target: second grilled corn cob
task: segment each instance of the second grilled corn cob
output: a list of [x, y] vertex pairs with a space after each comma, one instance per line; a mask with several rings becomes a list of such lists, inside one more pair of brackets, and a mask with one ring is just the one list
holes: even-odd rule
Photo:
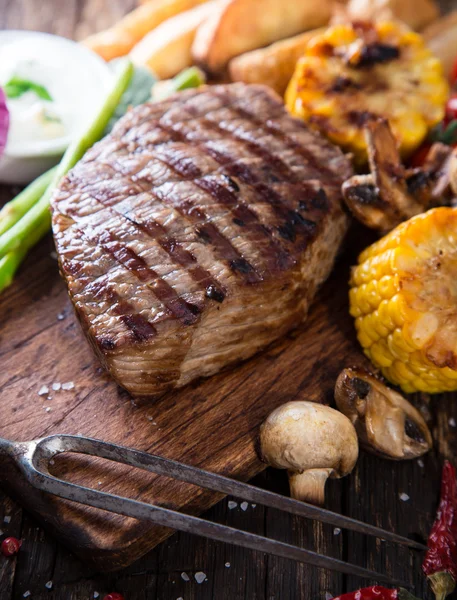
[[431, 393], [457, 390], [457, 208], [440, 207], [419, 215], [400, 225], [383, 238], [366, 249], [359, 257], [359, 264], [353, 270], [351, 278], [350, 301], [350, 311], [355, 320], [358, 338], [366, 354], [389, 381], [400, 386], [406, 392], [421, 391]]

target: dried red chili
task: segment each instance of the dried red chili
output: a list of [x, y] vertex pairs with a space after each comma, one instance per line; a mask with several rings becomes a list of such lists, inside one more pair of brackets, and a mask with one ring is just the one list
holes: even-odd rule
[[424, 572], [438, 600], [443, 600], [455, 590], [457, 579], [457, 484], [455, 468], [447, 460], [443, 468], [441, 488], [441, 497], [436, 519], [433, 525], [428, 541], [428, 550], [422, 566]]
[[416, 600], [410, 593], [403, 589], [390, 589], [379, 586], [372, 586], [336, 597], [332, 600]]
[[116, 592], [114, 592], [105, 596], [103, 600], [126, 600], [123, 598], [125, 597], [120, 594]]

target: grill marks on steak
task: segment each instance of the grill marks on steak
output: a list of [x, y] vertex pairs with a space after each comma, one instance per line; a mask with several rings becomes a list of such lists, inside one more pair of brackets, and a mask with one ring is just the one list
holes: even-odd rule
[[[317, 238], [328, 236], [332, 218], [335, 222], [334, 232], [343, 232], [346, 222], [340, 207], [339, 186], [352, 172], [343, 154], [301, 124], [287, 116], [281, 103], [263, 87], [235, 84], [185, 92], [162, 103], [139, 107], [126, 116], [108, 137], [94, 147], [61, 183], [52, 203], [54, 231], [62, 269], [81, 320], [96, 348], [101, 348], [105, 364], [125, 387], [134, 393], [154, 393], [173, 385], [180, 385], [198, 374], [194, 347], [199, 343], [202, 314], [213, 328], [217, 314], [207, 312], [221, 309], [221, 326], [232, 333], [227, 337], [228, 348], [216, 352], [200, 374], [214, 373], [217, 354], [225, 363], [236, 344], [248, 344], [250, 331], [256, 338], [250, 348], [240, 349], [238, 358], [245, 358], [292, 326], [294, 312], [303, 316], [308, 301], [338, 246], [338, 239], [331, 242], [332, 247], [319, 250], [324, 257], [304, 290], [302, 300], [294, 296], [304, 283], [303, 256], [309, 255]], [[272, 292], [285, 294], [270, 300], [273, 311], [282, 306], [287, 315], [262, 319], [261, 313], [267, 309], [264, 299]], [[126, 382], [119, 371], [131, 372], [142, 371], [138, 383]], [[249, 328], [249, 306], [258, 311]], [[158, 358], [140, 348], [155, 347]]]

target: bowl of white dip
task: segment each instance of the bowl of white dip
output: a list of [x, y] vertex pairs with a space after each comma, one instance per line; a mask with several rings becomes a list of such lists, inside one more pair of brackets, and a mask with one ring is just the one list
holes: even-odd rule
[[10, 123], [5, 151], [0, 160], [0, 181], [5, 183], [26, 184], [48, 169], [57, 164], [70, 143], [86, 126], [105, 98], [113, 77], [110, 67], [98, 56], [80, 44], [58, 36], [34, 31], [0, 31], [0, 85], [4, 90], [10, 118]]

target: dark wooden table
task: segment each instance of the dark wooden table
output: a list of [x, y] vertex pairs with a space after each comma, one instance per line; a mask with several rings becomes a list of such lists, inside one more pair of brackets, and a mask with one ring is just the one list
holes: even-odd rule
[[[0, 600], [17, 600], [29, 596], [35, 600], [89, 600], [113, 591], [122, 592], [127, 600], [225, 599], [267, 600], [321, 600], [361, 585], [356, 579], [313, 569], [306, 566], [178, 533], [127, 569], [110, 575], [96, 573], [38, 527], [34, 521], [7, 497], [0, 493], [0, 531], [23, 539], [23, 546], [18, 559], [0, 559]], [[430, 405], [431, 424], [436, 449], [422, 460], [394, 465], [363, 454], [353, 475], [338, 486], [331, 482], [328, 487], [329, 507], [381, 526], [403, 530], [406, 521], [410, 530], [426, 531], [432, 520], [438, 497], [439, 465], [444, 457], [455, 458], [457, 431], [453, 419], [457, 419], [457, 394], [434, 399]], [[206, 516], [210, 519], [297, 544], [313, 546], [319, 551], [337, 555], [381, 571], [389, 570], [400, 577], [413, 572], [417, 596], [428, 599], [432, 598], [423, 581], [420, 571], [420, 557], [375, 541], [343, 533], [330, 535], [324, 526], [249, 505], [245, 512], [239, 505], [229, 508], [229, 498], [216, 505]], [[0, 24], [3, 29], [23, 28], [47, 31], [78, 39], [111, 23], [134, 5], [135, 0], [0, 0]], [[254, 480], [255, 485], [288, 494], [285, 473], [268, 471]], [[53, 248], [49, 236], [34, 252], [42, 256]], [[10, 198], [14, 190], [2, 189], [0, 199], [4, 201]], [[205, 573], [206, 579], [200, 584], [194, 579], [197, 572]], [[442, 2], [444, 8], [457, 7], [456, 0]], [[400, 493], [406, 493], [411, 499], [405, 503], [399, 500]], [[441, 406], [438, 419], [434, 406], [439, 402]], [[331, 546], [324, 542], [331, 537]]]

